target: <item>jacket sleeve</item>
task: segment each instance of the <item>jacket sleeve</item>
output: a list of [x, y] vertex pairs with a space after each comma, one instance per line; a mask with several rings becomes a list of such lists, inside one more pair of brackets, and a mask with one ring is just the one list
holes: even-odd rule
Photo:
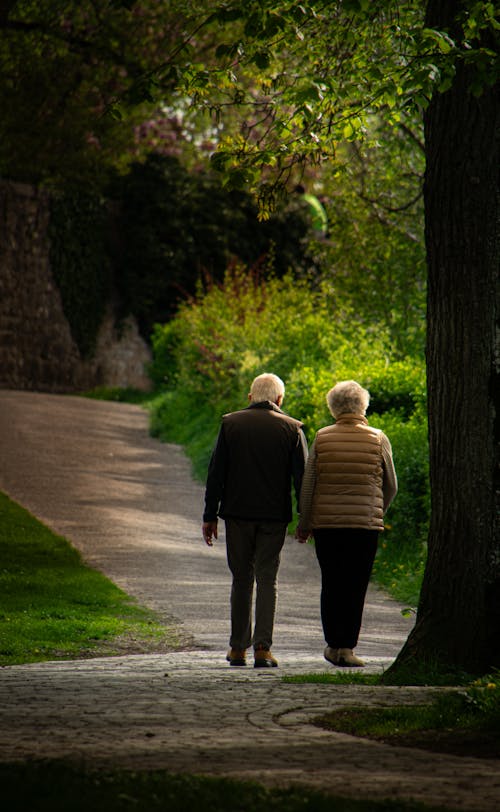
[[292, 475], [297, 508], [299, 507], [300, 495], [303, 477], [308, 454], [307, 442], [302, 426], [298, 432], [297, 442], [292, 455]]
[[397, 493], [398, 487], [397, 478], [392, 455], [392, 448], [389, 440], [386, 435], [382, 433], [381, 444], [383, 463], [383, 487], [384, 509], [384, 513], [386, 512]]
[[302, 483], [299, 506], [300, 518], [299, 524], [305, 530], [311, 530], [311, 517], [312, 505], [316, 481], [316, 457], [315, 442], [312, 443], [309, 454]]
[[227, 458], [227, 449], [224, 432], [224, 427], [222, 424], [209, 464], [205, 492], [205, 506], [203, 516], [203, 522], [214, 521], [217, 519], [221, 501], [223, 496]]

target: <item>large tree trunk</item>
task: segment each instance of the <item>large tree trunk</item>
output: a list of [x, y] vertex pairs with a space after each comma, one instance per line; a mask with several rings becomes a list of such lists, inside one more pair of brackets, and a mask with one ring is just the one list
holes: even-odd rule
[[[447, 93], [434, 95], [425, 119], [427, 165], [425, 195], [428, 272], [428, 332], [427, 357], [431, 494], [432, 504], [427, 563], [416, 624], [393, 669], [412, 661], [437, 662], [478, 674], [500, 664], [500, 571], [498, 442], [500, 424], [498, 318], [499, 312], [498, 289], [500, 208], [499, 204], [500, 124], [497, 88], [486, 88], [480, 97], [470, 92], [473, 69], [459, 65], [453, 85]], [[429, 0], [427, 7], [427, 26], [453, 31], [453, 18], [462, 4], [448, 0]]]

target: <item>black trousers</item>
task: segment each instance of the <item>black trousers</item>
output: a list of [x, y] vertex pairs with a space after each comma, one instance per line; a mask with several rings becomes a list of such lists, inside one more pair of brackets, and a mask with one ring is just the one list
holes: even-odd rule
[[322, 582], [321, 597], [321, 617], [326, 644], [333, 648], [354, 648], [358, 641], [366, 594], [378, 543], [378, 531], [351, 528], [347, 529], [339, 528], [332, 529], [323, 528], [314, 530], [316, 555], [320, 566]]

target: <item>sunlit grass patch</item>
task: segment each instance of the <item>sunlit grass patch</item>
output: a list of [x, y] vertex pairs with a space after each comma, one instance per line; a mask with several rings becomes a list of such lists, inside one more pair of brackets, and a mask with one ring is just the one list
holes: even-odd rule
[[160, 624], [152, 612], [140, 606], [102, 574], [84, 564], [79, 553], [63, 538], [56, 535], [8, 497], [0, 493], [0, 666], [62, 658], [68, 658], [120, 653], [132, 650], [136, 652], [173, 648], [176, 643], [175, 633]]

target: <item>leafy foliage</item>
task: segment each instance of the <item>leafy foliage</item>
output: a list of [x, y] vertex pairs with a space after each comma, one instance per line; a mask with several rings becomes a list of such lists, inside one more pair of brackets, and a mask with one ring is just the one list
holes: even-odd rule
[[321, 186], [329, 224], [328, 239], [315, 245], [315, 259], [344, 301], [348, 301], [358, 316], [369, 324], [380, 322], [388, 326], [393, 347], [403, 355], [409, 351], [421, 355], [424, 344], [426, 276], [423, 228], [423, 209], [422, 190], [424, 165], [421, 126], [416, 120], [410, 129], [408, 121], [405, 126], [391, 127], [378, 117], [369, 122], [370, 143], [345, 143], [337, 147], [336, 162], [321, 169]]
[[183, 42], [195, 33], [197, 19], [206, 4], [179, 2], [159, 3], [154, 0], [135, 2], [54, 0], [19, 0], [5, 4], [0, 15], [0, 102], [3, 113], [0, 123], [0, 175], [21, 180], [63, 186], [84, 184], [93, 189], [102, 189], [112, 171], [125, 168], [137, 151], [136, 127], [150, 117], [158, 105], [159, 83], [161, 79], [161, 98], [173, 93], [177, 80], [174, 61], [182, 52], [186, 69], [190, 59], [188, 47], [183, 53]]
[[212, 141], [213, 163], [230, 188], [257, 188], [264, 214], [274, 206], [281, 187], [311, 166], [336, 159], [339, 144], [367, 139], [369, 119], [376, 113], [394, 126], [409, 120], [426, 106], [435, 88], [444, 93], [453, 80], [458, 62], [464, 62], [476, 72], [475, 93], [495, 81], [497, 12], [491, 1], [467, 4], [453, 31], [442, 30], [437, 20], [424, 21], [424, 5], [419, 0], [333, 3], [322, 0], [283, 0], [236, 2], [201, 0], [139, 0], [135, 2], [52, 0], [10, 0], [0, 14], [1, 43], [0, 48], [0, 101], [4, 114], [0, 123], [0, 175], [23, 180], [103, 186], [111, 169], [122, 168], [147, 151], [177, 149], [182, 131], [199, 146], [206, 140]]
[[498, 14], [491, 3], [477, 2], [458, 10], [453, 31], [440, 30], [439, 20], [425, 20], [423, 2], [347, 2], [265, 3], [255, 0], [245, 4], [224, 5], [214, 16], [229, 26], [227, 40], [216, 48], [221, 70], [212, 73], [200, 97], [193, 98], [194, 103], [222, 113], [227, 107], [240, 107], [243, 124], [223, 136], [213, 160], [230, 184], [248, 183], [258, 190], [264, 216], [272, 206], [281, 186], [306, 166], [337, 160], [338, 145], [345, 141], [358, 142], [369, 138], [369, 121], [375, 114], [397, 127], [426, 108], [433, 93], [447, 91], [461, 62], [476, 70], [476, 92], [497, 80], [498, 58], [494, 43], [498, 41]]

